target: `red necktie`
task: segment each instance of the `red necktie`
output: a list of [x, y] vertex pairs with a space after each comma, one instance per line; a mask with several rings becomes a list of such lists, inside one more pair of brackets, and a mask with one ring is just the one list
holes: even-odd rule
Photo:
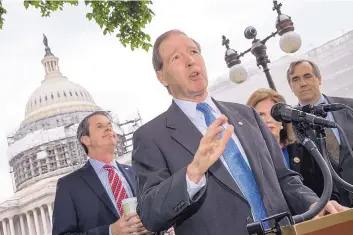
[[106, 165], [105, 164], [104, 169], [108, 171], [109, 182], [111, 186], [112, 191], [116, 202], [117, 209], [121, 217], [124, 213], [122, 205], [122, 200], [128, 198], [128, 196], [125, 189], [123, 185], [123, 183], [118, 174], [116, 173], [111, 165]]

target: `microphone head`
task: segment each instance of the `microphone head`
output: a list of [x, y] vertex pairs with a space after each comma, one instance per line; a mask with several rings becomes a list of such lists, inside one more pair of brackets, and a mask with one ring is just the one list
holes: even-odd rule
[[295, 109], [301, 111], [303, 111], [303, 106], [297, 105], [293, 107]]
[[284, 109], [289, 105], [287, 105], [283, 103], [276, 103], [276, 104], [272, 106], [271, 111], [271, 115], [276, 121], [280, 122], [284, 121], [282, 117], [282, 113], [286, 110]]

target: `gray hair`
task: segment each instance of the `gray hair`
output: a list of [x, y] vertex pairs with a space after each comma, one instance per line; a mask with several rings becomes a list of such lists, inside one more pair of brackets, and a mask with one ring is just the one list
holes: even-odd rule
[[77, 138], [79, 142], [83, 148], [86, 154], [88, 154], [88, 149], [81, 141], [81, 137], [85, 136], [89, 136], [89, 118], [93, 117], [91, 116], [102, 115], [106, 117], [111, 121], [112, 119], [110, 115], [107, 112], [103, 111], [95, 111], [87, 116], [80, 122], [78, 127], [77, 130]]
[[[153, 47], [153, 52], [152, 61], [154, 69], [156, 72], [161, 70], [163, 66], [163, 61], [161, 56], [159, 52], [160, 47], [161, 43], [165, 40], [172, 34], [182, 34], [186, 36], [188, 36], [183, 32], [179, 30], [175, 29], [174, 30], [170, 30], [160, 35], [156, 40]], [[195, 40], [191, 38], [190, 38], [196, 45], [200, 52], [201, 54], [201, 47], [199, 43]]]
[[296, 66], [303, 63], [309, 63], [311, 66], [314, 74], [317, 78], [321, 78], [321, 73], [318, 67], [314, 62], [309, 60], [302, 59], [290, 63], [289, 67], [287, 71], [287, 80], [290, 85], [290, 75], [293, 75], [294, 71]]

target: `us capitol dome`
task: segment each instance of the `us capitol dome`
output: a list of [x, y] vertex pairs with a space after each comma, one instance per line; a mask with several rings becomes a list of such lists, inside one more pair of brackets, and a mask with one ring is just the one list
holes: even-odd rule
[[[86, 116], [94, 111], [101, 110], [87, 90], [80, 85], [69, 81], [67, 77], [63, 76], [59, 67], [59, 58], [54, 55], [48, 45], [48, 40], [44, 34], [45, 55], [42, 61], [45, 72], [45, 77], [40, 86], [32, 93], [27, 102], [25, 110], [25, 116], [17, 131], [12, 135], [8, 136], [8, 159], [13, 180], [14, 196], [0, 204], [0, 235], [51, 235], [52, 214], [57, 180], [61, 177], [81, 167], [86, 162], [87, 157], [76, 137], [76, 133], [79, 122]], [[129, 164], [130, 155], [124, 156], [129, 152], [124, 146], [126, 141], [123, 129], [115, 125], [119, 141], [117, 151], [118, 161]], [[137, 128], [136, 119], [132, 124]], [[131, 127], [128, 134], [132, 134]]]

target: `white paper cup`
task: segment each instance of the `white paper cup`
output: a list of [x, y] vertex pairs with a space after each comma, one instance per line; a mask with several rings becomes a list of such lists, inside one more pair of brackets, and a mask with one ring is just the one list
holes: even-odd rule
[[132, 197], [132, 198], [123, 199], [122, 202], [123, 209], [124, 211], [124, 215], [128, 215], [128, 214], [136, 212], [137, 203], [137, 199], [136, 197]]

